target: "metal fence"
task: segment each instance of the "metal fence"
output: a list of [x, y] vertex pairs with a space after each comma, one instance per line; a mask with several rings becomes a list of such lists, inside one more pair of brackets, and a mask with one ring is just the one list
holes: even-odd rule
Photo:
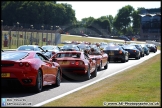
[[52, 30], [42, 30], [26, 29], [17, 29], [13, 28], [15, 29], [9, 28], [11, 29], [6, 29], [2, 30], [1, 39], [2, 37], [2, 48], [9, 47], [7, 48], [12, 48], [12, 47], [16, 48], [20, 46], [21, 45], [41, 45], [39, 46], [48, 45], [56, 45], [60, 43], [61, 43], [61, 36], [59, 32]]

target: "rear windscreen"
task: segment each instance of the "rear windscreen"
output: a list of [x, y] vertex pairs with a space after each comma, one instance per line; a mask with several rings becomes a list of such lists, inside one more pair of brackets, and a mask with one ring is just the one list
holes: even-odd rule
[[105, 50], [119, 50], [119, 47], [117, 46], [108, 46], [103, 49]]
[[27, 57], [28, 52], [2, 52], [1, 55], [1, 60], [19, 60], [25, 57], [26, 55]]
[[80, 55], [82, 54], [78, 53], [59, 53], [56, 55], [56, 59], [57, 58], [70, 57], [76, 58], [80, 58]]
[[123, 46], [124, 49], [136, 49], [136, 47], [132, 45], [128, 45], [130, 46]]

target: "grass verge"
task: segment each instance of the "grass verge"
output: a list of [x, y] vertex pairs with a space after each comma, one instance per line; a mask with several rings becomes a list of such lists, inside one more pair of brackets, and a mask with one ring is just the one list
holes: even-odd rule
[[[48, 107], [51, 106], [53, 107], [58, 106], [103, 106], [103, 102], [107, 102], [106, 105], [111, 107], [109, 102], [115, 102], [115, 104], [119, 102], [122, 102], [126, 104], [126, 102], [149, 102], [156, 105], [156, 106], [160, 106], [161, 104], [161, 93], [160, 95], [161, 87], [160, 88], [161, 78], [160, 67], [161, 62], [160, 53], [152, 58], [148, 60], [147, 60], [141, 64], [134, 67], [123, 72], [108, 78], [90, 86], [78, 91], [66, 96], [56, 100], [42, 106]], [[129, 105], [131, 104], [127, 104], [127, 106]]]

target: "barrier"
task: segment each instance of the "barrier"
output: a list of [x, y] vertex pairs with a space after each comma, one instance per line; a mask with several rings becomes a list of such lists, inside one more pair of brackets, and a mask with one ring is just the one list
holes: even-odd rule
[[161, 44], [162, 43], [149, 40], [146, 40], [146, 43], [153, 44], [155, 44], [157, 46], [161, 46]]

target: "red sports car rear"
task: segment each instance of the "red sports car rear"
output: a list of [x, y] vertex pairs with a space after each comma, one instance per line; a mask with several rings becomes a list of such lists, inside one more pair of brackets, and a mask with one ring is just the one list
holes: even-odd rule
[[38, 92], [42, 91], [42, 87], [46, 85], [53, 85], [60, 86], [62, 72], [60, 67], [58, 63], [52, 62], [51, 62], [42, 54], [38, 52], [32, 51], [8, 51], [6, 52], [2, 52], [1, 55], [1, 86], [4, 87], [10, 87], [10, 88], [18, 86], [29, 87], [33, 87], [34, 90]]

